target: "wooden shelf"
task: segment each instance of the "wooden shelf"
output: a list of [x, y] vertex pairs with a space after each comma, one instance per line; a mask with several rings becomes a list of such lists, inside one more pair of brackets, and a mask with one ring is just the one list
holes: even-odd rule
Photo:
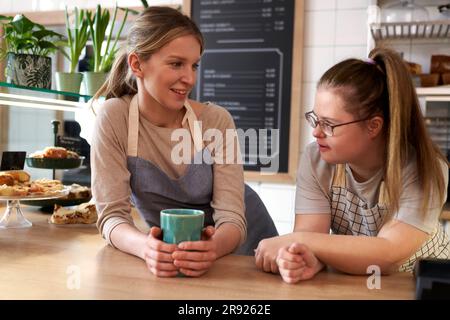
[[416, 88], [417, 95], [420, 96], [450, 96], [450, 85], [443, 85], [445, 86], [427, 87], [420, 87]]

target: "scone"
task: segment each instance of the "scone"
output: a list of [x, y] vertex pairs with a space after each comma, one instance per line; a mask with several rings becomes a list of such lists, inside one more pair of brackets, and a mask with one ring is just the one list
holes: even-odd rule
[[7, 186], [13, 186], [14, 184], [14, 177], [11, 175], [7, 173], [0, 173], [0, 186], [4, 185]]
[[44, 158], [60, 159], [64, 159], [67, 158], [67, 151], [65, 148], [59, 147], [46, 147], [44, 150]]
[[14, 179], [16, 181], [20, 183], [22, 183], [30, 181], [30, 176], [26, 171], [22, 170], [10, 170], [8, 171], [4, 171], [1, 173], [5, 173], [11, 175]]
[[5, 171], [0, 172], [0, 196], [5, 197], [20, 197], [27, 196], [30, 190], [29, 185], [30, 175], [26, 172], [22, 170], [11, 170]]
[[76, 152], [69, 150], [67, 150], [67, 158], [70, 159], [79, 159], [80, 157]]
[[29, 187], [15, 185], [15, 186], [0, 185], [0, 196], [7, 197], [23, 197], [28, 195], [29, 191]]
[[0, 186], [0, 196], [8, 197], [9, 196], [15, 196], [14, 192], [14, 188], [5, 184], [1, 185]]
[[91, 224], [97, 222], [97, 214], [96, 209], [94, 204], [87, 203], [83, 203], [78, 206], [74, 209], [68, 209], [61, 206], [55, 204], [53, 213], [50, 218], [50, 222], [54, 224]]
[[59, 195], [64, 189], [64, 187], [60, 180], [41, 179], [30, 181], [30, 176], [26, 171], [21, 170], [0, 171], [0, 196], [4, 197], [11, 196], [15, 197], [36, 196], [52, 196]]
[[40, 150], [35, 152], [31, 154], [30, 155], [31, 158], [37, 158], [56, 159], [78, 159], [81, 157], [75, 152], [67, 149], [63, 147], [46, 147], [44, 150]]
[[80, 184], [73, 184], [70, 186], [70, 190], [68, 195], [60, 199], [65, 199], [69, 200], [76, 199], [87, 199], [88, 202], [91, 197], [91, 190], [89, 187], [78, 185]]
[[48, 179], [42, 178], [44, 179], [40, 179], [32, 181], [30, 185], [30, 193], [34, 195], [51, 195], [60, 193], [64, 188], [63, 184], [58, 180], [54, 180]]

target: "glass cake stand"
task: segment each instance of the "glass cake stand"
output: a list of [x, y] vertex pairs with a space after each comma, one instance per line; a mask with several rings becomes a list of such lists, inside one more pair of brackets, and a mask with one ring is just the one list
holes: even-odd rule
[[6, 209], [0, 221], [0, 229], [17, 228], [27, 228], [32, 226], [32, 223], [24, 217], [20, 205], [20, 200], [41, 200], [58, 198], [66, 196], [70, 190], [70, 189], [66, 187], [59, 192], [48, 195], [40, 195], [18, 196], [0, 196], [0, 201], [2, 200], [7, 201]]

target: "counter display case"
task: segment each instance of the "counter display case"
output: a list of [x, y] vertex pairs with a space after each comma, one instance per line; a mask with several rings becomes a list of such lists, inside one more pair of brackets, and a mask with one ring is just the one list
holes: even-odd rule
[[[65, 120], [68, 116], [72, 117], [78, 111], [88, 109], [88, 103], [90, 96], [45, 89], [24, 87], [0, 82], [0, 139], [0, 156], [2, 151], [21, 149], [29, 154], [46, 146], [56, 145], [57, 126], [53, 128], [54, 140], [51, 135], [52, 131], [50, 120], [41, 121], [41, 116], [44, 112], [51, 119]], [[62, 205], [74, 205], [85, 199], [67, 200], [59, 199], [66, 194], [62, 194], [57, 197], [29, 197], [18, 199], [0, 198], [7, 202], [7, 209], [0, 223], [2, 229], [2, 224], [9, 225], [29, 226], [28, 222], [22, 217], [19, 200], [29, 205], [48, 206], [55, 203]], [[49, 178], [44, 169], [53, 170], [53, 179], [62, 180], [66, 169], [80, 168], [85, 157], [81, 156], [77, 159], [68, 159], [53, 161], [49, 159], [27, 158], [26, 162], [29, 172], [35, 178]], [[26, 143], [12, 143], [23, 138], [22, 131], [30, 130], [27, 136], [32, 136], [35, 132], [29, 127], [39, 127], [39, 133], [44, 137], [41, 142], [32, 144]], [[22, 124], [18, 119], [11, 122], [12, 114], [26, 112], [31, 121]], [[57, 177], [55, 177], [55, 170], [60, 170]], [[15, 130], [17, 126], [21, 126], [20, 131]], [[20, 136], [16, 137], [19, 131]]]

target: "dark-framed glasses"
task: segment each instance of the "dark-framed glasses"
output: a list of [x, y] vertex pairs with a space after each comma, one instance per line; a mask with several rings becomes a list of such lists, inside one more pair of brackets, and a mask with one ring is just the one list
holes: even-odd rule
[[316, 114], [315, 115], [314, 111], [310, 111], [310, 112], [305, 113], [305, 117], [308, 122], [312, 128], [316, 128], [318, 124], [319, 125], [321, 129], [326, 135], [330, 137], [334, 135], [334, 128], [346, 125], [364, 121], [369, 119], [371, 117], [368, 117], [361, 119], [339, 124], [333, 125], [329, 123], [325, 120], [320, 120]]

